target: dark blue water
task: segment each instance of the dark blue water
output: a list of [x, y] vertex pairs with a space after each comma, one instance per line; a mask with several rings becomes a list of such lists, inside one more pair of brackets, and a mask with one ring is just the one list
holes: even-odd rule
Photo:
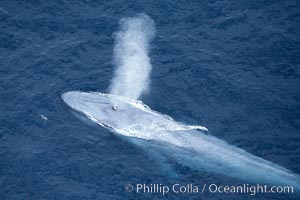
[[[179, 1], [175, 0], [159, 1], [112, 1], [101, 2], [85, 0], [77, 1], [54, 0], [50, 1], [25, 1], [1, 0], [0, 8], [0, 199], [160, 199], [164, 197], [160, 194], [147, 194], [125, 193], [124, 186], [128, 183], [197, 184], [212, 183], [227, 185], [241, 184], [246, 182], [214, 174], [193, 170], [170, 161], [170, 164], [177, 174], [177, 178], [172, 178], [160, 169], [158, 164], [148, 153], [129, 143], [116, 137], [104, 129], [87, 123], [77, 118], [62, 101], [60, 96], [63, 92], [74, 90], [106, 92], [113, 74], [112, 57], [114, 40], [113, 33], [118, 30], [118, 21], [123, 17], [129, 17], [142, 12], [146, 13], [155, 21], [157, 34], [152, 43], [150, 56], [153, 67], [150, 92], [141, 99], [153, 109], [169, 115], [178, 121], [190, 124], [200, 124], [207, 127], [213, 135], [258, 156], [287, 168], [300, 175], [300, 68], [299, 1], [287, 1]], [[179, 199], [298, 199], [294, 194], [258, 194], [254, 196], [247, 194], [212, 194], [207, 192], [203, 194], [167, 194], [164, 198]]]

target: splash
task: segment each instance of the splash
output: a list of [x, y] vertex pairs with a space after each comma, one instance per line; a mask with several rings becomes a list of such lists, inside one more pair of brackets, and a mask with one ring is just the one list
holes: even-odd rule
[[120, 30], [116, 33], [115, 37], [116, 37], [114, 49], [114, 61], [116, 68], [111, 84], [110, 89], [110, 94], [115, 94], [120, 96], [124, 96], [133, 99], [138, 99], [142, 94], [147, 92], [149, 87], [150, 77], [151, 70], [152, 68], [148, 54], [149, 48], [149, 44], [155, 35], [155, 31], [154, 24], [153, 20], [148, 16], [144, 14], [140, 14], [136, 16], [131, 18], [124, 18], [120, 20]]

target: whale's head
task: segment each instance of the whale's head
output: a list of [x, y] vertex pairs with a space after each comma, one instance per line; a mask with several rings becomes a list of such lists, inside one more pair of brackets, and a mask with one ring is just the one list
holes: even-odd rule
[[127, 104], [117, 98], [116, 96], [103, 93], [91, 93], [85, 92], [71, 91], [65, 93], [61, 96], [63, 100], [69, 107], [77, 112], [82, 114], [89, 118], [93, 121], [97, 123], [106, 127], [116, 128], [120, 128], [122, 126], [128, 125], [133, 123], [131, 119], [133, 119], [132, 112], [133, 114], [134, 107]]
[[109, 128], [127, 135], [130, 131], [130, 134], [134, 132], [141, 132], [146, 133], [148, 129], [152, 129], [152, 131], [158, 127], [162, 127], [165, 128], [165, 126], [174, 125], [175, 122], [172, 119], [160, 114], [153, 111], [148, 107], [140, 101], [127, 98], [111, 94], [101, 93], [94, 93], [74, 91], [70, 91], [62, 94], [62, 99], [69, 107], [77, 112], [82, 114], [98, 124], [106, 128]]
[[124, 97], [111, 94], [101, 93], [95, 93], [73, 91], [62, 94], [63, 101], [71, 108], [77, 112], [82, 114], [103, 127], [108, 128], [121, 135], [136, 137], [146, 139], [156, 137], [164, 131], [176, 131], [197, 129], [203, 131], [207, 131], [206, 127], [198, 126], [188, 126], [175, 121], [170, 117], [152, 110], [140, 101], [131, 99]]

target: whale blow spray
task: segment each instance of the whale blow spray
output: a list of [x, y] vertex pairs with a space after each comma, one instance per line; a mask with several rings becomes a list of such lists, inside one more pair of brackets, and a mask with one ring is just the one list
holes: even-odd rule
[[116, 38], [114, 48], [114, 55], [113, 59], [116, 69], [111, 84], [110, 89], [110, 93], [115, 94], [120, 96], [124, 96], [133, 99], [137, 99], [144, 93], [148, 91], [149, 84], [150, 80], [149, 81], [152, 66], [151, 65], [149, 55], [148, 57], [149, 44], [155, 35], [155, 29], [153, 20], [148, 16], [144, 14], [140, 14], [136, 16], [129, 18], [124, 18], [120, 20], [120, 29], [115, 35]]

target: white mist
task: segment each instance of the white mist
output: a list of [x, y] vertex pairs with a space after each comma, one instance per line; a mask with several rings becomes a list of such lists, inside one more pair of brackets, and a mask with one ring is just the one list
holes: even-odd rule
[[129, 18], [124, 18], [120, 20], [120, 27], [119, 31], [115, 35], [116, 38], [114, 48], [114, 63], [116, 68], [114, 74], [110, 87], [110, 93], [115, 94], [120, 96], [124, 96], [133, 99], [137, 99], [144, 93], [148, 91], [150, 82], [150, 75], [152, 67], [150, 61], [148, 54], [149, 48], [149, 44], [155, 35], [155, 31], [154, 22], [150, 17], [145, 14], [140, 14], [136, 16]]

